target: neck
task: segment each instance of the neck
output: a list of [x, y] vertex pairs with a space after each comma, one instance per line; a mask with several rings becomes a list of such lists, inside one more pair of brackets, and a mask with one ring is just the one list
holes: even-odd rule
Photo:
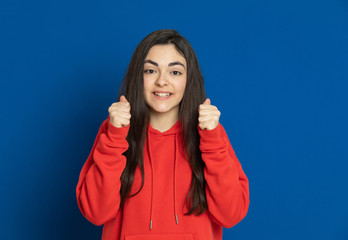
[[150, 123], [152, 127], [153, 128], [161, 132], [164, 132], [170, 129], [178, 120], [179, 116], [178, 117], [178, 112], [176, 112], [164, 114], [154, 112], [150, 112]]

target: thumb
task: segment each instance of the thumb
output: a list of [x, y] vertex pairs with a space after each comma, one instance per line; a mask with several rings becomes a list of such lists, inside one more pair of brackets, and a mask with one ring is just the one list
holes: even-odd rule
[[202, 103], [205, 105], [210, 105], [211, 104], [211, 100], [208, 98]]
[[123, 94], [120, 98], [120, 102], [128, 102], [124, 95]]

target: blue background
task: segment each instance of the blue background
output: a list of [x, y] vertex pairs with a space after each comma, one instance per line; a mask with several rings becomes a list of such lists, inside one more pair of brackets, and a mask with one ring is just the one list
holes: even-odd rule
[[224, 239], [348, 239], [347, 109], [348, 51], [348, 3], [344, 0], [296, 0], [288, 1], [266, 0], [225, 1], [85, 1], [40, 1], [0, 0], [0, 75], [1, 133], [0, 158], [1, 208], [0, 239], [100, 239], [102, 227], [97, 227], [88, 222], [79, 211], [75, 196], [75, 189], [82, 166], [87, 158], [100, 125], [108, 115], [108, 108], [116, 99], [119, 85], [135, 47], [149, 32], [164, 28], [175, 28], [190, 41], [197, 54], [206, 83], [206, 90], [212, 101], [222, 112], [221, 121], [227, 131], [233, 147], [250, 181], [250, 207], [247, 217], [232, 229], [224, 229]]

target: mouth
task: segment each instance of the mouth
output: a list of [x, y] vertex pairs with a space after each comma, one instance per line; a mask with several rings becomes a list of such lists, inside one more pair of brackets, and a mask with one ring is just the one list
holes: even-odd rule
[[172, 95], [172, 93], [168, 92], [154, 92], [152, 93], [156, 96], [163, 97], [168, 97]]

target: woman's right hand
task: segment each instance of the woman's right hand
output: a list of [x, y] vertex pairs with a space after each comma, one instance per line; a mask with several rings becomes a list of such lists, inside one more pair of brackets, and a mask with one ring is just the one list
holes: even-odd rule
[[124, 96], [122, 95], [119, 102], [116, 102], [111, 105], [108, 110], [109, 111], [110, 119], [111, 124], [112, 124], [116, 127], [120, 128], [122, 127], [126, 127], [129, 125], [131, 116], [130, 111], [130, 104]]

